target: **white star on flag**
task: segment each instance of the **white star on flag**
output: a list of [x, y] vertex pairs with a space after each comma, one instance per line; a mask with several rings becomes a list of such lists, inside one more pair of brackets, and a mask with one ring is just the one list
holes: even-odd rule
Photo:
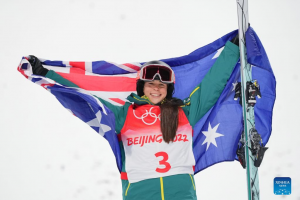
[[209, 121], [208, 131], [202, 131], [202, 132], [206, 137], [207, 138], [203, 141], [202, 145], [206, 143], [207, 143], [207, 145], [206, 152], [209, 147], [211, 143], [215, 145], [217, 148], [217, 144], [215, 139], [218, 137], [225, 136], [221, 134], [216, 132], [220, 123], [216, 125], [216, 126], [212, 128], [210, 123]]
[[222, 51], [223, 51], [224, 47], [223, 47], [219, 49], [213, 57], [212, 59], [218, 58]]
[[104, 124], [101, 124], [101, 120], [102, 116], [100, 111], [99, 110], [96, 114], [96, 118], [93, 119], [86, 123], [90, 126], [97, 127], [99, 127], [99, 134], [102, 136], [104, 136], [105, 133], [111, 130], [112, 129], [108, 126]]
[[234, 83], [232, 83], [233, 87], [232, 91], [235, 91], [236, 85], [237, 87], [238, 82], [237, 81]]

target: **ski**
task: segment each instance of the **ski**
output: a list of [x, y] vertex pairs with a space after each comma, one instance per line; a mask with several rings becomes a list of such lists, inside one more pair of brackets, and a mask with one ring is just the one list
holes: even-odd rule
[[254, 106], [256, 101], [256, 95], [260, 98], [259, 87], [257, 82], [252, 80], [252, 74], [251, 65], [247, 63], [247, 58], [246, 45], [245, 34], [249, 26], [248, 9], [248, 0], [237, 0], [238, 27], [240, 53], [240, 73], [241, 77], [240, 90], [240, 96], [242, 105], [244, 124], [244, 130], [242, 136], [241, 142], [242, 146], [241, 146], [239, 159], [243, 167], [246, 168], [247, 181], [248, 193], [248, 200], [260, 200], [259, 180], [257, 162], [257, 154], [259, 150], [261, 139], [255, 128]]

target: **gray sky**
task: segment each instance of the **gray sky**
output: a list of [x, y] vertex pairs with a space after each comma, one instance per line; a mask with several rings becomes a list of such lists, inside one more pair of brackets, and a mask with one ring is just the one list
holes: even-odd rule
[[[110, 200], [121, 199], [121, 185], [114, 157], [107, 142], [81, 121], [69, 114], [50, 93], [28, 81], [16, 70], [22, 56], [32, 54], [42, 58], [56, 60], [81, 60], [85, 61], [106, 60], [118, 63], [147, 61], [185, 55], [237, 28], [236, 2], [216, 0], [211, 1], [191, 0], [182, 1], [176, 0], [112, 0], [108, 1], [100, 0], [49, 0], [15, 0], [5, 1], [1, 0], [0, 5], [0, 63], [1, 69], [0, 90], [1, 94], [0, 131], [0, 199], [7, 200], [27, 199], [32, 200], [87, 200]], [[299, 0], [267, 0], [263, 1], [249, 0], [249, 15], [250, 23], [259, 36], [267, 52], [277, 80], [277, 98], [275, 103], [273, 119], [273, 130], [264, 161], [259, 171], [261, 199], [280, 199], [284, 197], [273, 195], [273, 179], [278, 176], [292, 178], [292, 194], [284, 199], [300, 200], [300, 175], [299, 146], [300, 138], [297, 127], [298, 121], [299, 82], [298, 53], [300, 27]], [[215, 199], [234, 200], [247, 199], [246, 174], [238, 162], [228, 162], [215, 165], [195, 175], [198, 199], [215, 200]]]

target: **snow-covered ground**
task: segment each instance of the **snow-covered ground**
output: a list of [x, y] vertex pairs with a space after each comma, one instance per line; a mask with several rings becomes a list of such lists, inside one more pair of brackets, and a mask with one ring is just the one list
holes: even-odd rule
[[[32, 54], [42, 58], [62, 60], [83, 60], [87, 61], [102, 60], [114, 61], [118, 63], [153, 60], [185, 55], [202, 46], [237, 28], [236, 2], [219, 0], [209, 1], [191, 0], [187, 1], [171, 0], [85, 0], [30, 0], [24, 1], [18, 0], [0, 1], [0, 65], [1, 69], [0, 92], [0, 200], [116, 200], [121, 199], [121, 185], [114, 157], [107, 142], [85, 124], [68, 113], [51, 94], [30, 82], [17, 72], [17, 67], [22, 56]], [[272, 135], [267, 145], [269, 148], [259, 172], [261, 199], [268, 200], [285, 199], [300, 200], [299, 147], [300, 138], [297, 126], [299, 122], [299, 87], [300, 81], [298, 56], [300, 25], [299, 0], [264, 0], [249, 0], [249, 20], [265, 46], [277, 80], [277, 99], [275, 103]], [[247, 199], [246, 174], [238, 162], [229, 162], [215, 165], [195, 175], [198, 200], [236, 200]], [[288, 196], [277, 196], [273, 194], [273, 178], [278, 177], [292, 177], [292, 194]]]

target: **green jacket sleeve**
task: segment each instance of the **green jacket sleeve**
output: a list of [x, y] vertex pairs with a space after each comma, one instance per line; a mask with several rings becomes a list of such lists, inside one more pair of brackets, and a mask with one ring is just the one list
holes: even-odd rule
[[210, 110], [217, 101], [223, 90], [239, 58], [239, 47], [234, 44], [228, 41], [225, 46], [225, 47], [216, 61], [209, 71], [205, 76], [200, 84], [196, 86], [196, 87], [190, 95], [186, 102], [186, 105], [182, 107], [192, 127]]
[[[99, 99], [99, 101], [109, 108], [114, 114], [116, 122], [115, 128], [117, 133], [121, 133], [120, 132], [124, 124], [126, 117], [128, 108], [130, 105], [130, 103], [127, 103], [123, 106], [118, 106], [114, 105], [107, 101], [97, 96], [94, 96]], [[75, 87], [79, 88], [79, 86], [68, 80], [64, 78], [60, 75], [55, 72], [56, 71], [50, 70], [49, 70], [46, 75], [45, 77], [53, 80], [63, 85], [70, 87]]]

